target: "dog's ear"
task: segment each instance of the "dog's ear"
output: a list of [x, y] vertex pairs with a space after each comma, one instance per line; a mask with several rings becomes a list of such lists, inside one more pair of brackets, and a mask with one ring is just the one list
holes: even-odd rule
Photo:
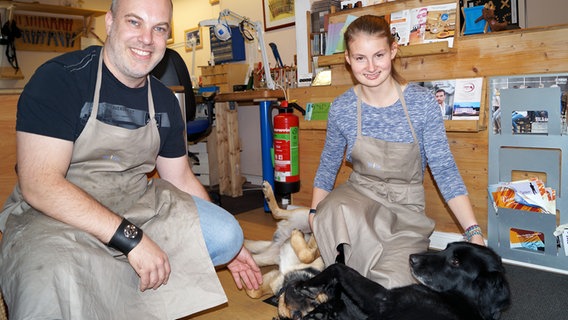
[[477, 298], [478, 308], [484, 319], [496, 320], [500, 318], [502, 311], [510, 305], [510, 291], [508, 283], [503, 273], [494, 271], [492, 272], [487, 272], [481, 273], [475, 281], [475, 283], [479, 289]]

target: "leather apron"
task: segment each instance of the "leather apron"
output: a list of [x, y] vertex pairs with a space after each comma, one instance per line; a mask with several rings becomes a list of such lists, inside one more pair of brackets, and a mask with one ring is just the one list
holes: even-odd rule
[[149, 116], [147, 125], [134, 130], [113, 126], [97, 120], [102, 74], [103, 53], [101, 49], [92, 113], [84, 129], [75, 143], [67, 179], [90, 194], [104, 205], [142, 228], [169, 256], [172, 271], [168, 283], [156, 290], [139, 291], [139, 278], [123, 254], [106, 246], [91, 235], [55, 220], [35, 210], [25, 203], [17, 186], [5, 206], [2, 215], [9, 215], [2, 245], [1, 284], [12, 320], [40, 316], [51, 319], [176, 319], [226, 302], [226, 298], [210, 258], [202, 235], [197, 212], [193, 198], [164, 180], [156, 179], [148, 182], [146, 173], [154, 169], [160, 143], [149, 77], [147, 82]]
[[353, 169], [348, 181], [334, 189], [318, 205], [313, 227], [318, 246], [326, 265], [334, 264], [337, 254], [337, 246], [344, 243], [345, 264], [353, 268], [366, 277], [388, 288], [407, 285], [415, 282], [410, 272], [409, 261], [409, 254], [426, 251], [429, 244], [429, 237], [434, 229], [434, 222], [425, 215], [425, 205], [421, 156], [418, 141], [409, 117], [405, 101], [400, 86], [397, 86], [399, 97], [414, 139], [413, 143], [404, 143], [390, 142], [361, 135], [361, 100], [356, 86], [355, 92], [358, 96], [357, 107], [357, 138], [351, 154]]

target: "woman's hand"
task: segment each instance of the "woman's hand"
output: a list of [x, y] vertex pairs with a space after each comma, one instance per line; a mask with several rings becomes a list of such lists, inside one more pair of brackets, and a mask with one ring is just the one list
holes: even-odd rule
[[315, 215], [316, 214], [309, 214], [308, 219], [309, 224], [310, 228], [310, 229], [313, 233], [313, 223]]
[[484, 239], [481, 235], [474, 235], [469, 242], [472, 243], [478, 244], [479, 245], [486, 246]]

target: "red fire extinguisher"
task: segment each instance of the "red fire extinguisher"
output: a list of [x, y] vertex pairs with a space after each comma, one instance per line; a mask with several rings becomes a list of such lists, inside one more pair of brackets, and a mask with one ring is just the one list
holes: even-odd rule
[[274, 151], [274, 185], [276, 193], [282, 195], [288, 195], [300, 191], [299, 158], [299, 118], [293, 112], [294, 108], [298, 109], [302, 114], [305, 114], [305, 110], [295, 103], [288, 104], [288, 101], [282, 101], [279, 107], [279, 113], [274, 117], [273, 121], [274, 137], [273, 135]]

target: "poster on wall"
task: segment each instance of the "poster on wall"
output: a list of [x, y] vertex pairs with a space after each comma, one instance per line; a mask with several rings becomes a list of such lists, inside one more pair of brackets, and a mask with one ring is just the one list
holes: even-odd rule
[[195, 49], [199, 49], [203, 48], [203, 44], [201, 31], [199, 27], [190, 29], [184, 31], [185, 37], [185, 51], [187, 52], [191, 51]]
[[478, 78], [453, 79], [443, 80], [438, 80], [422, 82], [417, 82], [417, 84], [422, 86], [431, 90], [440, 108], [444, 120], [478, 120], [480, 112], [482, 94], [483, 78]]
[[263, 7], [264, 29], [266, 31], [268, 31], [295, 25], [295, 13], [294, 0], [263, 0]]

